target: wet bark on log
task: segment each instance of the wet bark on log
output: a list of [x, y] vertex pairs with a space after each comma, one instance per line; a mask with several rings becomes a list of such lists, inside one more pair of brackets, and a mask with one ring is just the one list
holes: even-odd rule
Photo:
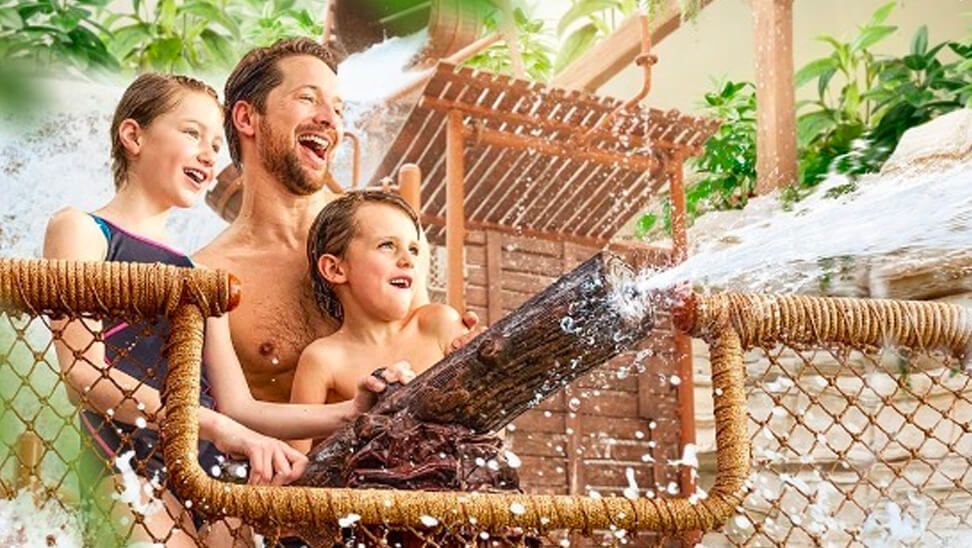
[[[652, 328], [654, 320], [648, 298], [635, 294], [632, 269], [618, 257], [601, 252], [567, 274], [462, 348], [448, 356], [407, 385], [388, 392], [370, 412], [322, 442], [312, 450], [308, 467], [296, 485], [341, 486], [348, 484], [350, 461], [373, 440], [390, 429], [412, 428], [417, 423], [448, 424], [458, 428], [457, 433], [470, 436], [496, 431], [573, 380], [642, 340]], [[618, 307], [618, 299], [628, 299], [626, 307]]]

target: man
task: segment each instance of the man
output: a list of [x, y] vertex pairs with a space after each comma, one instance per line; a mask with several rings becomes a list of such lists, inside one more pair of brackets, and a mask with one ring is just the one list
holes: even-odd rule
[[[210, 267], [227, 269], [242, 280], [244, 296], [239, 307], [229, 315], [233, 344], [254, 397], [273, 402], [289, 402], [293, 377], [301, 351], [312, 341], [332, 333], [338, 326], [319, 312], [312, 293], [306, 257], [306, 238], [317, 213], [335, 196], [327, 189], [333, 153], [343, 137], [342, 103], [338, 93], [334, 61], [328, 49], [308, 38], [282, 40], [269, 47], [254, 49], [243, 58], [227, 80], [224, 97], [227, 106], [224, 127], [231, 158], [242, 173], [244, 193], [239, 215], [223, 233], [196, 254], [197, 261]], [[463, 319], [470, 328], [478, 322], [470, 313]]]

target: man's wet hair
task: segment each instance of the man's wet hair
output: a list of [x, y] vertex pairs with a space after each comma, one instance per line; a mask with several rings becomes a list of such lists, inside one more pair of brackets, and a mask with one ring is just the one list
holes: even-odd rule
[[182, 75], [150, 72], [140, 75], [127, 87], [115, 109], [110, 129], [111, 143], [111, 167], [116, 190], [121, 189], [127, 181], [129, 166], [129, 159], [119, 136], [120, 125], [127, 119], [133, 119], [142, 129], [146, 128], [158, 117], [170, 111], [177, 106], [185, 93], [195, 92], [211, 96], [217, 107], [221, 108], [216, 91], [209, 85], [197, 79]]
[[307, 243], [307, 254], [314, 296], [320, 310], [339, 323], [343, 322], [343, 308], [332, 286], [318, 270], [318, 261], [323, 255], [328, 254], [338, 257], [344, 257], [352, 240], [359, 232], [355, 214], [363, 204], [376, 204], [387, 205], [397, 208], [407, 215], [415, 227], [418, 235], [422, 231], [417, 213], [398, 195], [378, 190], [359, 190], [346, 193], [324, 207], [316, 218], [310, 230]]
[[227, 80], [224, 92], [226, 111], [224, 126], [229, 152], [233, 163], [239, 168], [241, 161], [240, 138], [232, 119], [232, 109], [237, 102], [244, 101], [254, 106], [259, 113], [265, 113], [267, 94], [283, 81], [283, 75], [279, 67], [279, 61], [286, 58], [305, 55], [318, 58], [336, 72], [336, 58], [329, 48], [309, 38], [301, 37], [281, 39], [269, 46], [256, 48], [247, 53], [239, 62]]

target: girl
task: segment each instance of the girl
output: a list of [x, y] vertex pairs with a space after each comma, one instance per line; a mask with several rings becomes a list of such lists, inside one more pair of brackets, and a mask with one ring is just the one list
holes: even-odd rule
[[[368, 363], [390, 363], [405, 359], [417, 374], [443, 358], [452, 348], [451, 343], [467, 331], [457, 311], [449, 306], [435, 303], [411, 309], [420, 280], [415, 268], [420, 252], [420, 228], [416, 213], [398, 196], [380, 191], [368, 190], [348, 193], [327, 205], [317, 217], [308, 237], [308, 258], [316, 299], [321, 310], [339, 322], [341, 326], [334, 334], [311, 343], [301, 355], [294, 378], [291, 402], [296, 403], [338, 403], [353, 397], [357, 381], [369, 375]], [[311, 440], [297, 440], [291, 444], [305, 453], [311, 448]]]
[[[44, 256], [50, 258], [138, 262], [159, 262], [186, 267], [194, 266], [190, 257], [166, 244], [165, 222], [172, 207], [190, 207], [213, 178], [215, 157], [221, 145], [222, 110], [214, 90], [200, 81], [178, 75], [144, 74], [128, 87], [115, 111], [111, 127], [111, 157], [116, 194], [108, 204], [90, 214], [71, 208], [58, 211], [50, 220], [45, 237]], [[167, 546], [193, 546], [203, 537], [208, 545], [225, 541], [200, 531], [199, 525], [168, 490], [159, 487], [165, 474], [156, 426], [164, 416], [159, 393], [167, 367], [162, 353], [169, 325], [162, 319], [130, 325], [127, 318], [114, 318], [103, 321], [61, 320], [52, 322], [57, 356], [73, 401], [82, 405], [81, 425], [92, 449], [100, 456], [97, 464], [103, 476], [110, 461], [117, 469], [101, 483], [122, 492], [118, 475], [132, 467], [142, 481], [155, 485], [165, 511], [147, 511], [137, 493], [129, 503], [141, 513], [142, 529], [134, 531], [139, 540], [164, 541]], [[230, 342], [227, 316], [207, 320], [200, 433], [199, 461], [206, 471], [213, 470], [225, 453], [247, 457], [250, 464], [250, 483], [284, 484], [301, 475], [307, 458], [277, 438], [324, 436], [369, 407], [384, 383], [365, 379], [353, 400], [339, 406], [281, 405], [253, 400]], [[385, 380], [406, 382], [411, 377], [400, 364], [386, 371]], [[102, 333], [103, 343], [93, 334]]]

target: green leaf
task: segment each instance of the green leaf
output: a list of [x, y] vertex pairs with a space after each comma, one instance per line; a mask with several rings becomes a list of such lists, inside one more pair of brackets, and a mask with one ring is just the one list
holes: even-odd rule
[[23, 22], [18, 12], [15, 8], [2, 8], [0, 11], [0, 28], [18, 30], [22, 28]]
[[581, 27], [572, 33], [564, 42], [555, 62], [555, 68], [554, 72], [558, 73], [588, 49], [593, 43], [597, 36], [597, 29], [594, 25], [589, 23]]
[[884, 22], [893, 10], [897, 2], [892, 1], [878, 8], [872, 16], [871, 21], [871, 25], [879, 25]]
[[797, 120], [797, 133], [798, 141], [801, 147], [805, 147], [830, 131], [838, 124], [830, 112], [826, 111], [816, 111], [802, 116]]
[[851, 43], [850, 51], [855, 52], [863, 50], [879, 42], [897, 30], [897, 26], [872, 26], [865, 28], [857, 38]]
[[837, 68], [836, 66], [831, 69], [823, 74], [822, 73], [818, 79], [818, 95], [821, 100], [823, 100], [826, 92], [833, 77], [837, 73]]
[[216, 6], [208, 2], [200, 0], [194, 0], [187, 3], [181, 7], [180, 11], [193, 14], [201, 18], [205, 21], [215, 22], [227, 30], [235, 37], [240, 37], [240, 28], [235, 21]]
[[912, 38], [911, 47], [911, 53], [915, 55], [922, 55], [926, 52], [928, 43], [928, 29], [926, 25], [921, 25]]
[[569, 26], [576, 21], [599, 11], [622, 8], [617, 0], [584, 0], [574, 5], [561, 17], [558, 23], [557, 32], [557, 37], [562, 36]]
[[635, 227], [635, 236], [640, 239], [645, 238], [657, 222], [658, 218], [656, 214], [652, 213], [650, 214], [646, 214], [639, 218]]
[[826, 73], [837, 69], [838, 64], [835, 58], [833, 56], [815, 60], [809, 63], [799, 70], [794, 77], [794, 84], [798, 89], [810, 81]]
[[107, 44], [110, 51], [120, 59], [126, 58], [135, 48], [140, 43], [149, 39], [150, 35], [147, 24], [143, 23], [139, 23], [129, 26], [123, 27], [115, 31], [111, 39]]
[[207, 49], [214, 57], [223, 64], [228, 66], [233, 64], [236, 60], [232, 45], [225, 37], [209, 29], [202, 30], [201, 38]]

